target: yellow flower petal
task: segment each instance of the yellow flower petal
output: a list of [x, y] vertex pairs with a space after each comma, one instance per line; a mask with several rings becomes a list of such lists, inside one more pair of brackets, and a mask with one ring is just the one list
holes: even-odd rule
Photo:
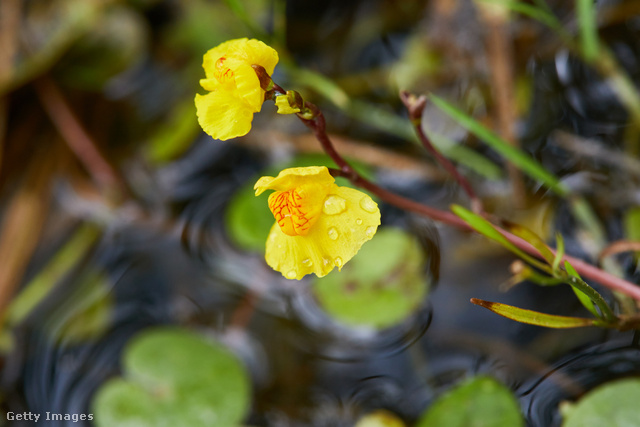
[[299, 186], [306, 184], [332, 184], [335, 180], [330, 174], [326, 166], [312, 166], [310, 167], [289, 168], [280, 172], [276, 178], [270, 177], [263, 177], [258, 180], [254, 187], [257, 196], [261, 194], [266, 190], [287, 191]]
[[220, 84], [217, 79], [213, 78], [208, 78], [206, 79], [201, 79], [200, 81], [200, 85], [206, 90], [211, 92], [216, 90], [219, 88]]
[[215, 71], [215, 63], [222, 57], [237, 59], [245, 63], [254, 64], [260, 64], [271, 76], [279, 59], [276, 51], [272, 48], [259, 40], [253, 39], [242, 38], [224, 42], [208, 51], [204, 56], [203, 61], [203, 65], [207, 78], [213, 78]]
[[237, 92], [245, 103], [252, 109], [252, 112], [259, 112], [264, 101], [264, 97], [265, 91], [261, 89], [259, 79], [254, 69], [249, 65], [243, 64], [234, 69], [235, 84], [237, 88]]
[[244, 102], [239, 102], [237, 97], [231, 92], [220, 89], [213, 92], [203, 95], [196, 94], [195, 101], [198, 119], [200, 125], [206, 133], [219, 140], [225, 140], [244, 135], [248, 133], [251, 127], [251, 123], [253, 118], [253, 113]]
[[246, 58], [248, 63], [255, 64], [260, 64], [266, 71], [270, 76], [272, 74], [279, 59], [277, 51], [260, 41], [255, 39], [247, 40], [247, 45], [244, 50], [247, 56]]
[[345, 187], [340, 187], [332, 183], [333, 179], [324, 167], [290, 168], [280, 173], [277, 178], [265, 177], [261, 178], [256, 185], [257, 194], [269, 188], [281, 191], [299, 190], [301, 184], [311, 188], [315, 185], [328, 190], [315, 207], [318, 216], [314, 224], [310, 227], [305, 235], [287, 235], [277, 221], [272, 228], [267, 240], [265, 257], [267, 264], [290, 279], [300, 279], [307, 274], [314, 273], [320, 277], [325, 276], [335, 267], [339, 269], [355, 255], [363, 244], [372, 238], [380, 223], [380, 213], [376, 203], [367, 195], [357, 190]]

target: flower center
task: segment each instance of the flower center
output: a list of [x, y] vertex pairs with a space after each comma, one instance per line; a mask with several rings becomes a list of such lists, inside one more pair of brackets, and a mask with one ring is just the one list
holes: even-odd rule
[[214, 76], [220, 83], [224, 83], [228, 82], [233, 79], [234, 75], [233, 71], [229, 67], [225, 65], [227, 58], [223, 56], [216, 61], [215, 66]]
[[269, 199], [269, 207], [273, 214], [279, 226], [284, 233], [290, 236], [307, 235], [311, 226], [317, 221], [317, 212], [312, 212], [313, 207], [309, 205], [308, 201], [298, 189], [294, 189], [289, 191], [279, 191], [272, 193]]

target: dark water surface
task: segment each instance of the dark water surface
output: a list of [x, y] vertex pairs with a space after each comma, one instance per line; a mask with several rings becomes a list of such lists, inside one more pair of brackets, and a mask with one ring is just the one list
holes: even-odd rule
[[[504, 294], [498, 287], [508, 280], [513, 257], [483, 239], [381, 204], [383, 225], [402, 227], [418, 238], [431, 263], [424, 276], [432, 281], [432, 291], [416, 312], [399, 325], [382, 331], [348, 328], [329, 319], [317, 305], [307, 281], [288, 281], [265, 265], [261, 255], [240, 250], [231, 243], [223, 220], [230, 197], [272, 164], [289, 156], [287, 151], [270, 153], [231, 142], [220, 143], [200, 134], [185, 154], [154, 169], [124, 148], [116, 150], [132, 186], [141, 196], [144, 212], [126, 205], [104, 217], [100, 239], [77, 266], [15, 331], [15, 347], [4, 359], [1, 382], [5, 410], [16, 412], [88, 413], [93, 392], [106, 380], [120, 374], [120, 353], [130, 337], [150, 326], [180, 324], [219, 338], [241, 357], [250, 370], [255, 395], [247, 426], [352, 426], [361, 415], [381, 407], [396, 413], [411, 425], [438, 396], [463, 379], [476, 374], [492, 374], [515, 392], [529, 427], [560, 426], [559, 403], [576, 399], [596, 386], [614, 379], [640, 375], [640, 350], [636, 333], [595, 329], [550, 330], [512, 322], [468, 303], [474, 297], [562, 315], [587, 316], [569, 287], [542, 288], [525, 282]], [[450, 55], [439, 60], [452, 67], [450, 80], [443, 71], [429, 78], [426, 90], [439, 90], [450, 98], [471, 93], [488, 94], [486, 58], [478, 52], [475, 31], [482, 33], [470, 4], [463, 3], [444, 32], [434, 35], [444, 2], [378, 1], [287, 2], [287, 46], [301, 65], [324, 73], [349, 89], [349, 81], [359, 81], [357, 91], [369, 102], [402, 111], [395, 91], [381, 84], [370, 71], [389, 65], [401, 56], [407, 40], [418, 32]], [[547, 35], [535, 32], [527, 39], [532, 22], [514, 24], [512, 32], [519, 49], [514, 57], [516, 73], [531, 84], [529, 111], [522, 112], [516, 130], [523, 148], [593, 204], [610, 242], [624, 237], [620, 220], [626, 207], [638, 204], [638, 176], [601, 159], [580, 155], [557, 144], [559, 130], [596, 141], [607, 150], [620, 151], [629, 116], [603, 78]], [[568, 254], [594, 260], [567, 205], [525, 179], [535, 201], [526, 209], [514, 209], [503, 182], [477, 179], [472, 182], [499, 214], [531, 218], [564, 235]], [[173, 102], [182, 89], [153, 53], [113, 81], [106, 91], [113, 102], [125, 102], [143, 122], [157, 120], [165, 103]], [[64, 224], [39, 246], [24, 278], [26, 283], [82, 221], [84, 209], [102, 210], [76, 201], [77, 195], [63, 177], [56, 181], [50, 224]], [[375, 177], [380, 185], [439, 208], [467, 201], [452, 182], [426, 182], [394, 171], [380, 170]], [[640, 80], [639, 16], [602, 23], [601, 35], [635, 83]], [[349, 118], [318, 98], [329, 119], [330, 131], [369, 141], [419, 159], [425, 155], [410, 143]], [[177, 17], [171, 13], [177, 5], [162, 0], [142, 15], [157, 38]], [[79, 315], [89, 307], [109, 307], [104, 327], [78, 333], [74, 328], [89, 320]], [[616, 258], [627, 279], [638, 283], [640, 272], [632, 256]], [[570, 29], [576, 21], [560, 1], [553, 8]], [[255, 119], [256, 129], [269, 128], [273, 111]], [[91, 425], [86, 422], [63, 421], [46, 424], [53, 427]], [[499, 162], [499, 156], [472, 140], [478, 151]], [[600, 2], [611, 7], [625, 2]], [[23, 89], [14, 98], [27, 97]]]

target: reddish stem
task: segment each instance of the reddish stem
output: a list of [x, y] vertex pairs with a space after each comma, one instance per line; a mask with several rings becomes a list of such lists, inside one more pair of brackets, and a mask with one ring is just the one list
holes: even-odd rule
[[117, 172], [100, 153], [96, 145], [85, 129], [84, 129], [66, 101], [63, 95], [53, 81], [48, 78], [44, 77], [35, 81], [36, 92], [47, 114], [69, 147], [98, 184], [104, 188], [117, 188], [122, 186], [122, 182]]
[[417, 134], [423, 146], [450, 175], [454, 178], [467, 194], [471, 201], [473, 211], [480, 214], [483, 210], [482, 202], [476, 195], [471, 185], [466, 179], [458, 170], [452, 162], [441, 154], [433, 145], [428, 137], [425, 133], [422, 127], [422, 115], [427, 99], [423, 96], [417, 98], [405, 91], [401, 91], [400, 97], [407, 109], [409, 116]]
[[[340, 168], [340, 170], [331, 171], [336, 175], [344, 177], [350, 180], [355, 184], [371, 192], [382, 200], [399, 208], [426, 216], [434, 220], [465, 230], [474, 231], [469, 225], [451, 212], [430, 207], [406, 198], [382, 188], [358, 174], [353, 168], [335, 149], [326, 132], [325, 120], [322, 114], [314, 104], [304, 103], [307, 107], [318, 113], [313, 120], [300, 119], [312, 130], [325, 151]], [[618, 291], [640, 301], [640, 287], [619, 277], [610, 274], [577, 258], [566, 255], [562, 259], [569, 262], [582, 277], [598, 282], [609, 289]], [[540, 252], [526, 241], [495, 225], [494, 225], [510, 242], [525, 252], [542, 259]]]

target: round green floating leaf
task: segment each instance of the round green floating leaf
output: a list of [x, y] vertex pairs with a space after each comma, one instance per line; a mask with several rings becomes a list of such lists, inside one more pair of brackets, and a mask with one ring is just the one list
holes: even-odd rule
[[104, 384], [100, 389], [94, 399], [94, 407], [95, 421], [98, 426], [146, 427], [154, 427], [156, 422], [157, 415], [156, 406], [152, 396], [145, 390], [137, 384], [128, 382], [121, 379], [113, 379]]
[[428, 282], [424, 272], [426, 258], [416, 239], [402, 230], [391, 228], [381, 228], [373, 239], [362, 246], [358, 253], [340, 272], [336, 271], [315, 281], [313, 291], [319, 303], [327, 313], [338, 321], [351, 326], [368, 326], [380, 329], [397, 324], [409, 316], [421, 305], [428, 290]]
[[423, 415], [417, 423], [416, 427], [433, 427], [437, 426], [458, 427], [516, 427], [523, 426], [524, 422], [517, 402], [509, 389], [491, 377], [479, 376], [464, 382], [439, 398]]
[[249, 408], [250, 384], [246, 371], [236, 357], [224, 347], [191, 332], [172, 328], [159, 328], [143, 332], [132, 340], [125, 350], [123, 363], [124, 379], [115, 379], [108, 382], [98, 391], [93, 402], [96, 426], [160, 426], [175, 427], [201, 425], [213, 425], [225, 427], [237, 426]]
[[630, 378], [607, 383], [591, 391], [575, 404], [569, 404], [561, 408], [564, 418], [563, 427], [629, 427], [640, 426], [640, 415], [638, 409], [638, 402], [640, 402], [640, 378]]
[[232, 197], [226, 213], [226, 222], [227, 230], [234, 244], [245, 250], [260, 252], [264, 253], [266, 242], [269, 232], [275, 221], [274, 217], [268, 207], [268, 194], [266, 193], [256, 197], [253, 189], [254, 181], [249, 184], [244, 186]]

